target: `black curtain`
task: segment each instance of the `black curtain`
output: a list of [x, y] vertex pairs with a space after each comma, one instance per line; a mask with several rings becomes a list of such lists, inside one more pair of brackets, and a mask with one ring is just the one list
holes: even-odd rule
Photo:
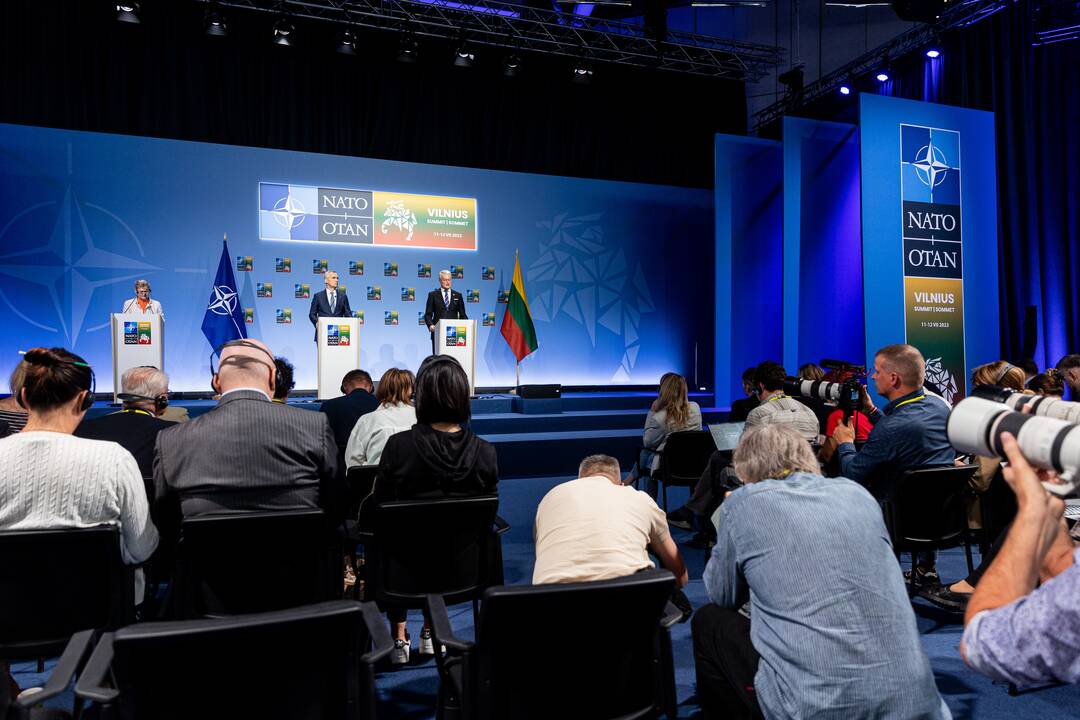
[[599, 64], [589, 86], [571, 83], [571, 60], [521, 53], [524, 67], [517, 78], [502, 75], [502, 52], [479, 46], [475, 68], [453, 67], [451, 45], [421, 38], [420, 61], [409, 65], [396, 60], [400, 32], [362, 33], [356, 57], [334, 53], [336, 28], [324, 23], [297, 23], [295, 47], [280, 47], [270, 43], [272, 14], [229, 11], [228, 38], [208, 37], [203, 32], [203, 4], [179, 0], [144, 0], [140, 25], [115, 22], [115, 3], [50, 0], [5, 1], [0, 57], [4, 70], [0, 77], [0, 122], [4, 122], [300, 150], [437, 164], [705, 187], [712, 187], [714, 132], [745, 133], [744, 83]]

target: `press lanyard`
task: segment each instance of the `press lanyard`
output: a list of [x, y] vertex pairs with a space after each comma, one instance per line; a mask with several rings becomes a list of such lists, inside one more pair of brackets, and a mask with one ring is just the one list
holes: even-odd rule
[[926, 395], [923, 395], [905, 400], [899, 403], [893, 408], [894, 410], [904, 405], [911, 403], [920, 401], [925, 399]]

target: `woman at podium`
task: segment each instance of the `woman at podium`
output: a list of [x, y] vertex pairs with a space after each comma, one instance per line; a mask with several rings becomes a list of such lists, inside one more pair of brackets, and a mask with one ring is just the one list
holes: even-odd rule
[[148, 281], [144, 279], [137, 279], [134, 284], [135, 297], [126, 301], [121, 312], [124, 313], [131, 313], [154, 314], [160, 315], [164, 320], [164, 314], [160, 302], [150, 298], [151, 287]]

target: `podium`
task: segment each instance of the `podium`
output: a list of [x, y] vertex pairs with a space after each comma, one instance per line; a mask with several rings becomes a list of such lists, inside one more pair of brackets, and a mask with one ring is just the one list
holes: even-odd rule
[[460, 320], [444, 319], [439, 321], [436, 330], [436, 355], [449, 355], [457, 359], [468, 377], [470, 397], [475, 394], [475, 367], [476, 335], [476, 320]]
[[342, 379], [347, 372], [360, 368], [360, 351], [358, 339], [359, 319], [340, 317], [320, 317], [317, 323], [317, 397], [321, 400], [334, 398], [342, 395], [340, 389]]
[[140, 366], [153, 366], [164, 371], [164, 321], [161, 315], [138, 313], [113, 313], [111, 317], [112, 352], [113, 362], [113, 404], [119, 403], [118, 394], [122, 391], [121, 378], [128, 369]]

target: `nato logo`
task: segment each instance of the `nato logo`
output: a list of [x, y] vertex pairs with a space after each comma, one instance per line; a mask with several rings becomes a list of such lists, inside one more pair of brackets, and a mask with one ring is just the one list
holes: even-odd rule
[[907, 125], [901, 125], [901, 150], [902, 197], [904, 201], [953, 205], [960, 205], [960, 160], [959, 133], [955, 131]]
[[124, 321], [124, 345], [132, 345], [139, 344], [138, 339], [138, 322], [130, 322]]
[[259, 183], [259, 224], [260, 238], [268, 240], [296, 240], [317, 241], [319, 232], [317, 212], [318, 198], [316, 188], [272, 183]]

